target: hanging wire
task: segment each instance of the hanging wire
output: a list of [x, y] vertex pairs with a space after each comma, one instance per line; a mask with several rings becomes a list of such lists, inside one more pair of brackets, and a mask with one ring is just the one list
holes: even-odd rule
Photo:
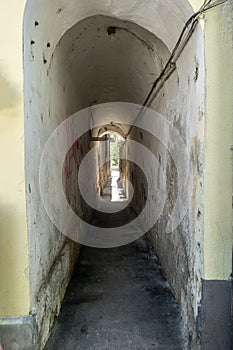
[[187, 21], [173, 50], [170, 57], [161, 73], [160, 74], [153, 84], [151, 89], [148, 94], [136, 119], [134, 123], [130, 128], [128, 132], [125, 137], [127, 138], [131, 132], [137, 122], [142, 115], [146, 107], [149, 107], [165, 83], [170, 77], [176, 69], [176, 63], [193, 34], [198, 24], [201, 15], [207, 11], [215, 7], [227, 2], [229, 0], [205, 0], [203, 4], [198, 11], [191, 16]]

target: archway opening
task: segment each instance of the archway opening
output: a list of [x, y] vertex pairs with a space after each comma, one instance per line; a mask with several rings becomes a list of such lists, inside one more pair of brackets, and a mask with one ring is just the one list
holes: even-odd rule
[[[172, 212], [176, 190], [175, 182], [177, 175], [173, 160], [162, 143], [147, 130], [137, 127], [131, 130], [131, 126], [126, 123], [124, 113], [118, 115], [118, 119], [109, 120], [106, 114], [95, 117], [95, 107], [101, 104], [121, 102], [142, 105], [153, 83], [160, 74], [168, 59], [172, 48], [186, 16], [192, 12], [187, 4], [174, 12], [168, 7], [173, 5], [168, 1], [166, 5], [160, 3], [159, 12], [164, 19], [164, 12], [172, 21], [166, 29], [157, 22], [153, 28], [151, 16], [145, 14], [144, 18], [150, 18], [150, 25], [143, 25], [139, 15], [125, 16], [110, 13], [103, 15], [89, 13], [80, 15], [80, 21], [61, 26], [61, 33], [55, 32], [56, 40], [50, 40], [43, 31], [37, 48], [37, 39], [31, 39], [28, 52], [31, 70], [37, 77], [35, 87], [27, 85], [26, 92], [27, 154], [27, 163], [28, 209], [31, 263], [31, 292], [32, 308], [38, 316], [39, 333], [43, 343], [47, 337], [56, 308], [62, 298], [80, 247], [66, 239], [49, 220], [43, 206], [38, 199], [40, 195], [36, 174], [42, 151], [51, 134], [61, 122], [79, 111], [89, 107], [89, 115], [83, 123], [89, 124], [89, 128], [73, 145], [66, 156], [63, 173], [65, 194], [69, 204], [80, 217], [91, 223], [93, 209], [84, 202], [78, 187], [78, 173], [82, 162], [97, 142], [104, 145], [101, 152], [96, 151], [94, 169], [98, 169], [98, 163], [102, 150], [106, 158], [106, 141], [98, 141], [104, 135], [117, 133], [150, 149], [157, 159], [159, 166], [148, 166], [149, 181], [162, 192], [168, 193], [163, 214], [153, 228], [149, 232], [148, 236], [160, 259], [176, 296], [177, 301], [181, 303], [183, 316], [187, 320], [185, 328], [195, 337], [194, 330], [200, 296], [200, 285], [201, 267], [194, 263], [201, 258], [201, 248], [198, 252], [195, 247], [200, 240], [201, 232], [193, 235], [198, 225], [197, 220], [193, 218], [198, 205], [202, 176], [198, 151], [199, 143], [197, 127], [203, 106], [203, 54], [200, 27], [183, 55], [173, 75], [161, 88], [150, 108], [159, 112], [172, 126], [177, 129], [187, 143], [188, 152], [193, 154], [192, 163], [196, 177], [195, 182], [195, 193], [187, 193], [192, 203], [184, 220], [171, 236], [165, 233], [166, 223]], [[134, 197], [131, 204], [136, 215], [141, 213], [148, 198], [147, 184], [139, 166], [127, 160], [127, 148], [123, 143], [121, 151], [124, 156], [123, 160], [114, 162], [120, 167], [120, 176], [127, 198], [129, 194], [127, 181], [131, 181], [134, 191]], [[59, 256], [65, 257], [56, 278], [63, 283], [62, 293], [53, 295], [54, 303], [43, 297], [54, 282], [47, 271], [56, 271]], [[95, 190], [101, 195], [111, 170], [111, 165], [108, 160], [96, 174]], [[167, 130], [161, 128], [160, 133], [161, 138], [169, 141], [172, 137]], [[32, 141], [32, 133], [38, 136], [38, 143], [30, 148]], [[42, 22], [37, 19], [33, 35]], [[67, 130], [67, 141], [72, 134], [72, 130]], [[53, 179], [49, 178], [49, 183], [52, 188]], [[47, 325], [42, 322], [43, 316], [47, 321]], [[33, 164], [29, 161], [34, 153]], [[30, 95], [36, 90], [36, 97]], [[43, 45], [43, 52], [41, 61], [41, 51]], [[140, 151], [137, 156], [142, 159]], [[154, 200], [155, 210], [157, 204]], [[37, 117], [33, 118], [33, 112]]]

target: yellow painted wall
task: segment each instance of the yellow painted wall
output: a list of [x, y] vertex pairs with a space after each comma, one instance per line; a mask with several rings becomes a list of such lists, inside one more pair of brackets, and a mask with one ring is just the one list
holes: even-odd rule
[[6, 2], [1, 2], [0, 9], [0, 20], [1, 26], [0, 39], [0, 147], [1, 170], [0, 172], [0, 281], [0, 317], [28, 315], [29, 309], [28, 251], [27, 242], [26, 217], [25, 209], [24, 178], [24, 158], [23, 123], [23, 82], [22, 59], [22, 25], [23, 13], [25, 4], [25, 0], [9, 0]]
[[206, 121], [205, 177], [204, 198], [204, 278], [209, 280], [214, 279], [229, 279], [231, 272], [232, 228], [232, 153], [229, 148], [233, 143], [232, 115], [233, 99], [232, 30], [232, 3], [230, 0], [227, 5], [213, 9], [206, 14], [205, 33], [206, 67], [207, 78], [206, 97], [206, 106], [207, 110]]

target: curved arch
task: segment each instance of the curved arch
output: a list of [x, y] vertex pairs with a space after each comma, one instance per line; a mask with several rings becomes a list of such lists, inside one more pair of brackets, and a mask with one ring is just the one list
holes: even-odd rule
[[[42, 1], [28, 0], [24, 18], [24, 63], [25, 85], [25, 123], [26, 165], [27, 203], [30, 261], [31, 305], [39, 314], [44, 307], [50, 319], [52, 312], [47, 306], [38, 304], [37, 294], [53, 263], [64, 247], [65, 239], [48, 220], [40, 198], [38, 179], [38, 167], [43, 149], [52, 132], [62, 121], [75, 112], [99, 103], [120, 101], [142, 104], [152, 84], [161, 71], [180, 34], [184, 24], [193, 11], [190, 1], [184, 0], [127, 0], [87, 0], [71, 1], [60, 0]], [[202, 30], [199, 26], [188, 48], [180, 58], [177, 64], [177, 71], [166, 84], [152, 107], [162, 114], [180, 133], [192, 154], [196, 152], [197, 145], [192, 143], [199, 137], [197, 130], [204, 104], [204, 62]], [[167, 271], [178, 299], [187, 294], [187, 289], [191, 290], [189, 299], [183, 303], [183, 312], [186, 316], [191, 303], [196, 314], [199, 298], [199, 291], [190, 279], [183, 284], [184, 276], [192, 276], [192, 266], [185, 261], [188, 248], [191, 258], [196, 260], [191, 248], [196, 245], [196, 237], [192, 238], [194, 227], [190, 227], [187, 235], [185, 223], [173, 236], [166, 237], [161, 234], [164, 224], [161, 218], [161, 229], [155, 239], [161, 260], [167, 267]], [[90, 150], [90, 137], [88, 133], [75, 143], [67, 157], [67, 164], [64, 164], [65, 172], [65, 189], [74, 205], [80, 206], [76, 180], [78, 169], [83, 156]], [[150, 173], [156, 185], [166, 187], [175, 172], [167, 154], [161, 146], [140, 130], [134, 130], [133, 137], [151, 148], [167, 171], [168, 179], [160, 184], [160, 174], [151, 169]], [[182, 273], [173, 267], [177, 264], [173, 255], [168, 262], [166, 256], [168, 248], [178, 251], [181, 263], [186, 267]], [[66, 255], [68, 262], [63, 274], [68, 276], [74, 262], [75, 249], [68, 246]], [[90, 107], [90, 130], [97, 134], [102, 131], [95, 128], [95, 120]], [[119, 127], [113, 124], [109, 129], [115, 128], [123, 136], [127, 131], [124, 125], [124, 116]], [[144, 189], [142, 184], [134, 169], [129, 169], [128, 174], [138, 180], [138, 189]], [[196, 198], [201, 193], [200, 182], [197, 178], [196, 189]], [[187, 221], [196, 225], [190, 210]], [[47, 335], [40, 324], [42, 343]], [[194, 213], [199, 204], [197, 199], [192, 208]], [[164, 129], [164, 137], [169, 139], [171, 135]], [[72, 134], [72, 130], [67, 130], [67, 140]], [[137, 197], [146, 199], [143, 191]], [[85, 211], [86, 207], [82, 204], [80, 211]], [[53, 300], [58, 300], [60, 296], [56, 295]], [[170, 214], [168, 205], [166, 215]], [[200, 278], [200, 269], [196, 273]], [[73, 177], [69, 174], [74, 170]], [[194, 159], [195, 167], [198, 161]], [[105, 126], [103, 114], [102, 121]], [[181, 240], [179, 234], [183, 235]]]
[[114, 133], [123, 138], [125, 138], [125, 136], [126, 132], [124, 130], [122, 125], [117, 125], [111, 124], [113, 125], [106, 125], [103, 127], [97, 130], [96, 134], [100, 137], [104, 136], [105, 135], [110, 133]]
[[[69, 114], [72, 114], [78, 110], [100, 103], [122, 101], [138, 103], [142, 104], [148, 92], [148, 88], [160, 73], [166, 63], [170, 54], [166, 46], [154, 35], [137, 24], [132, 22], [124, 21], [107, 16], [98, 15], [87, 18], [79, 22], [67, 31], [59, 41], [52, 55], [50, 62], [47, 63], [47, 75], [57, 77], [58, 85], [63, 84], [68, 92], [65, 97], [69, 106]], [[51, 98], [56, 88], [51, 81]], [[73, 90], [76, 95], [76, 99], [72, 97], [72, 103], [70, 97]], [[60, 69], [62, 66], [62, 74]]]
[[[106, 0], [102, 1], [83, 0], [79, 0], [78, 5], [76, 1], [60, 1], [59, 4], [54, 0], [48, 3], [43, 1], [28, 0], [25, 8], [24, 23], [24, 34], [26, 38], [28, 33], [39, 32], [38, 39], [40, 44], [46, 41], [46, 37], [51, 37], [51, 47], [53, 52], [53, 50], [64, 33], [74, 25], [85, 18], [92, 16], [99, 15], [111, 16], [122, 20], [134, 22], [156, 35], [159, 39], [163, 41], [170, 50], [172, 50], [185, 22], [193, 12], [193, 1], [183, 0], [176, 0], [176, 3], [172, 0], [147, 0], [146, 4], [139, 1], [133, 0], [126, 1], [122, 0], [118, 1], [110, 1]], [[47, 28], [45, 32], [41, 31], [40, 28]], [[26, 46], [31, 44], [26, 42]]]

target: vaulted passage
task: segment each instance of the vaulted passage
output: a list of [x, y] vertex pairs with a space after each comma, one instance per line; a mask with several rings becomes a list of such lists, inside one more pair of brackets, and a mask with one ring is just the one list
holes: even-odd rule
[[[143, 238], [123, 247], [111, 249], [100, 249], [83, 247], [66, 294], [60, 314], [51, 332], [50, 338], [46, 346], [47, 350], [78, 349], [82, 350], [89, 349], [103, 349], [130, 350], [135, 349], [142, 350], [151, 349], [169, 350], [186, 348], [182, 333], [181, 317], [180, 308], [176, 302], [164, 273], [147, 239]], [[121, 226], [135, 215], [128, 210], [124, 210], [119, 213], [109, 215], [106, 219], [106, 214], [98, 212], [93, 214], [92, 224], [102, 227], [108, 227]], [[110, 204], [111, 198], [110, 186], [105, 187], [103, 199]]]
[[[83, 260], [86, 251], [88, 264], [95, 260], [93, 279], [104, 273], [98, 264], [105, 259], [106, 268], [113, 253], [114, 258], [110, 265], [117, 275], [117, 254], [121, 263], [122, 255], [129, 253], [123, 268], [135, 275], [141, 258], [136, 253], [142, 243], [133, 243], [147, 233], [147, 238], [158, 256], [173, 290], [176, 300], [180, 305], [175, 317], [181, 312], [183, 323], [177, 326], [177, 333], [189, 333], [189, 339], [196, 337], [194, 330], [200, 296], [201, 266], [198, 262], [201, 257], [201, 232], [198, 228], [201, 212], [198, 208], [199, 188], [202, 184], [202, 171], [200, 154], [201, 144], [197, 131], [197, 125], [202, 108], [201, 94], [203, 86], [202, 50], [197, 29], [170, 79], [162, 85], [150, 104], [151, 108], [138, 118], [143, 104], [154, 81], [158, 77], [169, 58], [172, 42], [165, 43], [154, 33], [135, 22], [105, 15], [96, 15], [82, 19], [69, 28], [59, 39], [55, 46], [49, 36], [43, 45], [43, 53], [39, 50], [36, 34], [41, 28], [39, 18], [30, 45], [30, 59], [36, 65], [43, 60], [38, 72], [43, 77], [41, 89], [37, 86], [38, 98], [28, 95], [30, 110], [27, 119], [27, 127], [31, 135], [38, 134], [38, 138], [26, 138], [30, 145], [27, 149], [27, 175], [31, 262], [31, 287], [32, 309], [37, 316], [39, 335], [43, 345], [47, 339], [54, 315], [59, 311], [58, 306], [63, 296], [82, 244], [94, 247], [111, 248], [130, 244], [134, 245], [124, 248], [118, 248], [115, 253], [94, 251], [94, 258], [88, 248], [81, 248]], [[110, 157], [111, 133], [116, 133], [122, 140], [120, 146], [119, 176], [127, 201], [115, 203], [100, 200], [111, 172]], [[152, 265], [146, 266], [146, 257], [140, 270], [144, 269], [149, 282], [143, 290], [143, 302], [147, 311], [149, 329], [159, 323], [160, 313], [156, 308], [157, 302], [145, 288], [156, 289], [161, 281], [154, 282]], [[128, 300], [132, 298], [132, 323], [137, 309], [134, 293], [139, 297], [143, 282], [139, 279], [138, 291], [132, 290], [130, 283], [136, 283], [138, 278], [131, 276], [125, 287], [127, 276], [123, 274], [123, 279], [116, 288], [120, 294], [123, 287], [129, 291]], [[121, 221], [123, 213], [127, 210], [133, 212], [135, 219]], [[86, 297], [80, 285], [74, 298]], [[115, 316], [121, 324], [120, 329], [125, 321], [121, 313]], [[33, 175], [40, 165], [40, 183]], [[193, 188], [187, 180], [191, 174], [195, 176]], [[167, 314], [174, 302], [170, 293], [170, 303], [167, 307]], [[87, 279], [86, 288], [95, 288]], [[164, 328], [170, 317], [161, 320]], [[109, 306], [102, 300], [102, 305], [106, 310]], [[166, 305], [166, 292], [161, 305]], [[82, 265], [75, 270], [79, 276]], [[163, 341], [154, 335], [155, 342]], [[172, 343], [169, 335], [166, 345]], [[36, 120], [33, 116], [34, 112], [39, 116]], [[106, 285], [102, 284], [103, 296]], [[147, 252], [150, 262], [153, 257]], [[168, 231], [169, 223], [174, 226]], [[38, 194], [43, 201], [38, 202]], [[97, 224], [93, 220], [97, 214]], [[101, 216], [102, 226], [98, 223]], [[112, 306], [117, 309], [117, 302]]]
[[[149, 0], [145, 3], [137, 1], [80, 1], [71, 1], [59, 7], [55, 2], [28, 6], [25, 18], [25, 86], [26, 180], [30, 263], [30, 290], [31, 310], [37, 326], [39, 347], [43, 348], [48, 340], [55, 318], [59, 315], [46, 349], [186, 349], [188, 343], [195, 350], [199, 348], [199, 308], [202, 296], [203, 256], [203, 183], [204, 157], [203, 153], [205, 98], [205, 70], [202, 27], [198, 24], [176, 61], [169, 66], [173, 73], [165, 78], [150, 97], [148, 109], [141, 110], [151, 88], [167, 63], [186, 21], [194, 12], [186, 0], [169, 1]], [[109, 196], [109, 179], [112, 174], [114, 186], [121, 186], [114, 202]], [[119, 160], [111, 151], [111, 142], [117, 142]], [[68, 285], [69, 285], [60, 316], [59, 312]], [[120, 171], [115, 179], [112, 171]]]

